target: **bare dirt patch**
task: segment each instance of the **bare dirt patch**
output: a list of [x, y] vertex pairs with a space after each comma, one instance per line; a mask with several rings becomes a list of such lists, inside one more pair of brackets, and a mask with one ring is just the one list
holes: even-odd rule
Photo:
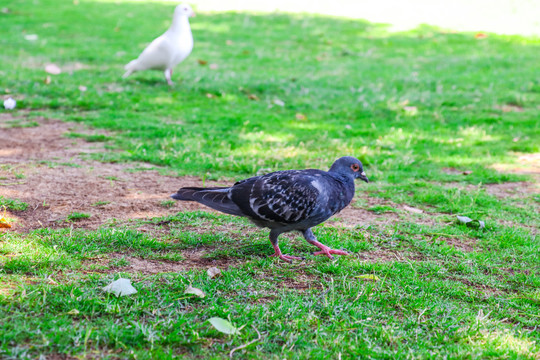
[[384, 249], [376, 249], [376, 250], [364, 252], [361, 252], [356, 255], [359, 259], [366, 262], [373, 263], [400, 262], [405, 262], [409, 260], [420, 261], [424, 259], [421, 254], [408, 251], [396, 251]]
[[527, 196], [531, 194], [540, 193], [540, 188], [539, 184], [535, 184], [527, 182], [516, 182], [512, 183], [490, 184], [484, 185], [486, 192], [497, 197], [502, 198], [512, 197], [515, 198], [522, 198]]
[[[9, 212], [7, 216], [17, 219], [12, 229], [19, 232], [24, 232], [42, 227], [54, 228], [72, 226], [76, 228], [97, 228], [111, 219], [136, 219], [162, 216], [181, 211], [203, 209], [198, 204], [177, 202], [170, 208], [165, 207], [162, 202], [170, 199], [169, 195], [182, 186], [193, 186], [201, 184], [197, 177], [175, 177], [162, 175], [151, 165], [138, 163], [122, 164], [104, 163], [87, 159], [87, 154], [105, 151], [102, 143], [90, 143], [80, 139], [65, 138], [64, 134], [72, 131], [81, 133], [90, 131], [77, 124], [36, 118], [40, 126], [27, 128], [5, 128], [0, 131], [0, 153], [2, 157], [2, 165], [0, 171], [0, 196], [18, 199], [29, 204], [27, 211]], [[67, 223], [65, 218], [73, 212], [91, 214], [90, 218]], [[129, 172], [135, 168], [147, 168], [148, 170]]]
[[496, 171], [502, 172], [520, 174], [532, 175], [537, 181], [540, 180], [540, 153], [522, 154], [524, 153], [515, 153], [516, 159], [515, 163], [509, 164], [499, 163], [492, 166]]
[[[211, 267], [217, 267], [221, 270], [226, 270], [231, 266], [235, 265], [238, 261], [226, 259], [208, 259], [203, 256], [208, 252], [200, 249], [196, 251], [182, 251], [184, 259], [180, 261], [173, 261], [146, 259], [125, 255], [127, 254], [115, 253], [108, 254], [104, 264], [107, 265], [111, 260], [122, 259], [126, 260], [129, 264], [125, 266], [111, 268], [109, 272], [114, 273], [119, 271], [129, 273], [139, 273], [152, 275], [155, 274], [171, 272], [178, 272], [196, 269], [207, 269]], [[96, 260], [89, 260], [86, 265], [96, 264]]]

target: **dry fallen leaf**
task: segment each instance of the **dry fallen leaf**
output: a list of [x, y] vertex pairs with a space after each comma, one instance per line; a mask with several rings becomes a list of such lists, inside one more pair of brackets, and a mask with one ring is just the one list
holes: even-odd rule
[[51, 77], [48, 75], [44, 80], [44, 84], [45, 84], [47, 85], [51, 83]]
[[216, 96], [210, 93], [206, 93], [206, 97], [209, 98], [215, 98]]
[[465, 170], [467, 171], [463, 171], [463, 175], [469, 175], [473, 173], [473, 171], [469, 170]]
[[205, 293], [201, 290], [197, 288], [195, 288], [190, 285], [191, 286], [188, 286], [184, 292], [186, 294], [192, 294], [200, 298], [204, 298], [205, 297]]
[[197, 62], [200, 63], [198, 64], [203, 66], [206, 65], [208, 62], [206, 60], [198, 59]]
[[296, 117], [297, 120], [307, 120], [307, 119], [306, 115], [305, 115], [301, 113], [296, 113], [295, 117]]
[[249, 94], [248, 97], [249, 99], [257, 101], [259, 100], [258, 96], [254, 94]]
[[212, 267], [207, 270], [207, 273], [210, 279], [212, 279], [216, 277], [220, 277], [222, 274], [220, 270], [216, 267]]
[[403, 207], [406, 211], [419, 214], [424, 212], [423, 211], [423, 210], [416, 208], [405, 205], [403, 205]]
[[67, 314], [72, 315], [78, 315], [80, 313], [77, 309], [73, 309], [68, 312], [67, 313]]
[[48, 73], [53, 75], [57, 75], [61, 73], [61, 69], [55, 64], [47, 64], [45, 67], [45, 71]]
[[480, 32], [476, 34], [475, 33], [475, 38], [478, 39], [483, 39], [488, 37], [488, 35], [484, 33]]

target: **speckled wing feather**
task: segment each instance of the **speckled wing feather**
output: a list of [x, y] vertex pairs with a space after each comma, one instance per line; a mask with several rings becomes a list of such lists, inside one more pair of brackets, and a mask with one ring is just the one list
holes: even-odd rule
[[235, 184], [231, 189], [230, 195], [233, 202], [248, 216], [256, 220], [288, 224], [300, 222], [308, 218], [317, 205], [317, 201], [321, 190], [318, 186], [318, 180], [314, 172], [320, 172], [316, 170], [290, 170], [275, 172], [267, 175], [246, 179]]

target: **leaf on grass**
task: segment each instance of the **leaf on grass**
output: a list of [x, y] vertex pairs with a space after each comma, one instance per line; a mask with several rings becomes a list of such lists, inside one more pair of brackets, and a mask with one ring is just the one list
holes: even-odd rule
[[216, 277], [220, 277], [222, 274], [220, 270], [216, 267], [212, 267], [207, 270], [207, 273], [210, 279], [212, 279]]
[[72, 315], [78, 315], [80, 313], [77, 309], [73, 309], [68, 312], [67, 313], [67, 314]]
[[357, 278], [368, 281], [372, 281], [377, 282], [375, 281], [380, 281], [380, 278], [375, 275], [369, 274], [366, 274], [362, 275], [354, 276]]
[[282, 100], [278, 99], [274, 99], [273, 102], [274, 104], [282, 107], [286, 105], [285, 104]]
[[470, 227], [477, 227], [480, 229], [486, 228], [485, 227], [485, 222], [480, 220], [474, 220], [466, 216], [459, 216], [458, 214], [457, 218], [459, 222], [465, 224]]
[[38, 35], [36, 34], [28, 34], [23, 36], [25, 37], [24, 38], [29, 41], [34, 41], [38, 40]]
[[6, 209], [4, 205], [4, 213], [0, 218], [0, 228], [10, 228], [12, 227], [8, 220], [5, 217], [6, 213]]
[[209, 68], [213, 70], [218, 69], [219, 65], [218, 67], [218, 64], [212, 63], [214, 64], [210, 64], [209, 67]]
[[223, 333], [232, 335], [235, 334], [239, 334], [239, 329], [238, 329], [232, 325], [229, 321], [218, 317], [213, 317], [208, 320], [213, 326], [215, 329]]
[[253, 94], [249, 94], [248, 97], [251, 101], [252, 100], [258, 101], [259, 99], [257, 95]]
[[124, 296], [133, 294], [137, 293], [137, 291], [131, 284], [131, 280], [123, 278], [121, 278], [104, 287], [103, 290], [106, 292], [113, 293], [117, 296]]
[[61, 73], [61, 71], [60, 67], [55, 64], [47, 64], [45, 67], [45, 71], [50, 74], [55, 75], [57, 75]]
[[199, 65], [203, 66], [207, 64], [208, 62], [208, 61], [200, 59], [199, 59], [196, 61], [200, 64]]
[[205, 297], [205, 293], [201, 290], [197, 288], [195, 288], [190, 285], [191, 286], [188, 286], [184, 292], [186, 294], [191, 294], [196, 296], [200, 298], [204, 298]]
[[484, 33], [480, 32], [478, 33], [476, 33], [475, 36], [476, 39], [483, 39], [488, 37], [488, 35]]
[[416, 208], [405, 205], [403, 205], [403, 207], [406, 211], [419, 214], [424, 212], [423, 211], [423, 210]]

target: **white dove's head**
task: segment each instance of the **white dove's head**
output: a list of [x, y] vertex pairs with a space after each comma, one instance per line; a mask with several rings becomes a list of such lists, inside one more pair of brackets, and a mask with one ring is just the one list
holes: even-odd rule
[[179, 4], [175, 9], [174, 13], [174, 17], [178, 17], [182, 16], [193, 17], [196, 15], [190, 6], [191, 5], [185, 4]]

